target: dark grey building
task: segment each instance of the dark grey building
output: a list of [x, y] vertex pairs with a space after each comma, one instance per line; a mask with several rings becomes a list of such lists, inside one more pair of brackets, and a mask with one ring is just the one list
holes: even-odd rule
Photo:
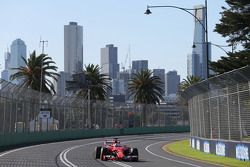
[[148, 68], [148, 60], [135, 60], [133, 61], [132, 62], [132, 73], [136, 73], [142, 71], [143, 70], [147, 70]]
[[153, 76], [158, 76], [164, 84], [163, 85], [162, 87], [163, 91], [162, 97], [163, 96], [165, 95], [165, 69], [153, 69]]
[[118, 73], [118, 77], [119, 79], [125, 81], [123, 82], [124, 86], [124, 94], [127, 101], [128, 99], [128, 83], [130, 78], [130, 74], [129, 71], [123, 71]]
[[125, 94], [124, 85], [124, 80], [120, 79], [114, 79], [111, 81], [112, 89], [112, 95], [124, 95]]
[[116, 46], [115, 48], [113, 44], [109, 44], [108, 46], [107, 44], [105, 48], [101, 48], [101, 67], [102, 73], [109, 75], [112, 79], [116, 79], [117, 78], [117, 74], [119, 71], [118, 56], [117, 52], [118, 50]]
[[170, 95], [171, 94], [176, 94], [178, 90], [178, 87], [180, 83], [180, 75], [177, 75], [177, 71], [173, 70], [174, 71], [169, 71], [166, 75], [166, 89], [165, 87], [166, 92], [166, 96]]

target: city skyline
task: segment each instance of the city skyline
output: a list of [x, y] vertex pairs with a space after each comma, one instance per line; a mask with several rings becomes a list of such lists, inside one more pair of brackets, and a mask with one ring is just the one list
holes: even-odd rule
[[[152, 9], [152, 15], [148, 16], [144, 15], [147, 5], [174, 5], [182, 7], [191, 8], [198, 5], [204, 5], [204, 1], [200, 0], [191, 0], [187, 2], [183, 0], [178, 1], [174, 0], [168, 2], [147, 0], [142, 2], [136, 2], [130, 1], [115, 3], [117, 2], [112, 0], [103, 2], [95, 1], [88, 2], [74, 1], [74, 3], [63, 1], [56, 1], [52, 2], [48, 1], [33, 2], [29, 0], [22, 2], [17, 1], [7, 2], [1, 2], [0, 19], [6, 24], [1, 29], [0, 34], [1, 38], [0, 43], [0, 54], [4, 54], [14, 39], [19, 38], [23, 39], [27, 46], [27, 58], [34, 49], [41, 54], [41, 45], [39, 48], [39, 39], [48, 40], [48, 47], [45, 47], [45, 53], [52, 57], [58, 67], [58, 71], [63, 71], [63, 26], [73, 21], [83, 26], [83, 44], [84, 50], [83, 63], [84, 65], [89, 63], [100, 64], [100, 49], [107, 44], [111, 43], [119, 48], [118, 57], [118, 64], [124, 63], [130, 45], [130, 54], [131, 60], [140, 60], [145, 59], [149, 61], [149, 69], [164, 68], [166, 71], [177, 70], [183, 79], [187, 74], [187, 54], [192, 53], [192, 47], [194, 28], [194, 18], [186, 13], [175, 9]], [[226, 6], [225, 2], [208, 2], [208, 19], [209, 41], [218, 44], [225, 44], [226, 39], [221, 37], [213, 31], [215, 24], [219, 22], [221, 9], [222, 5]], [[213, 60], [225, 55], [220, 49], [212, 47]], [[0, 64], [2, 71], [4, 67], [4, 56], [1, 56]], [[46, 13], [42, 12], [46, 6]], [[128, 68], [128, 60], [125, 67]], [[53, 9], [57, 7], [56, 13]], [[13, 12], [8, 12], [11, 8]], [[176, 18], [181, 21], [176, 21]], [[185, 31], [182, 30], [185, 26]]]

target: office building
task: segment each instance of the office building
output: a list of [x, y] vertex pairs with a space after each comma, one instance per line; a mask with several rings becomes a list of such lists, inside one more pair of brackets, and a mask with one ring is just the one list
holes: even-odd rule
[[[8, 77], [9, 77], [13, 74], [17, 72], [18, 71], [11, 68], [17, 68], [21, 66], [26, 66], [24, 61], [23, 58], [26, 59], [26, 46], [24, 41], [18, 38], [19, 39], [14, 40], [11, 45], [11, 49], [9, 62], [8, 69]], [[15, 84], [19, 84], [23, 81], [19, 79], [20, 80], [14, 79], [16, 80], [10, 81]]]
[[81, 72], [83, 69], [83, 27], [78, 25], [77, 22], [70, 22], [69, 25], [65, 25], [64, 28], [64, 72], [67, 73], [71, 74]]
[[141, 71], [149, 69], [148, 68], [148, 60], [136, 60], [132, 61], [132, 73], [137, 73]]
[[166, 86], [165, 90], [166, 92], [166, 96], [168, 96], [172, 94], [176, 94], [178, 90], [178, 87], [180, 83], [180, 75], [177, 75], [177, 71], [173, 70], [174, 71], [169, 71], [166, 75], [166, 82], [165, 80]]
[[162, 85], [163, 92], [162, 96], [166, 95], [165, 94], [165, 69], [153, 69], [153, 76], [158, 76], [161, 80], [163, 83], [163, 87]]
[[124, 82], [124, 80], [120, 79], [112, 79], [111, 86], [112, 84], [112, 95], [125, 95]]
[[1, 78], [7, 81], [9, 81], [9, 70], [8, 72], [10, 61], [10, 57], [11, 55], [9, 51], [7, 50], [8, 51], [4, 53], [5, 63], [5, 65], [3, 71], [1, 73]]
[[115, 79], [117, 78], [117, 75], [119, 71], [118, 56], [118, 48], [113, 45], [114, 44], [109, 44], [108, 46], [107, 44], [105, 48], [101, 48], [101, 63], [100, 61], [101, 67], [101, 71], [102, 73], [110, 76], [110, 78]]

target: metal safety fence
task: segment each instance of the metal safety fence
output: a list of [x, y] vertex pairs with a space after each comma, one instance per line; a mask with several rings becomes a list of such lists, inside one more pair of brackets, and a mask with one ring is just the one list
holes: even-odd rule
[[188, 107], [190, 119], [191, 136], [212, 139], [248, 141], [250, 140], [250, 66], [247, 66], [240, 69], [236, 70], [214, 77], [199, 83], [188, 88], [182, 95], [188, 99]]
[[79, 97], [66, 97], [56, 96], [48, 94], [40, 93], [31, 89], [21, 87], [6, 81], [0, 79], [0, 134], [9, 133], [35, 132], [44, 131], [70, 130], [79, 129], [88, 129], [93, 128], [97, 129], [102, 128], [118, 128], [149, 127], [173, 125], [188, 125], [187, 108], [179, 105], [166, 105], [146, 105], [127, 103], [117, 103], [106, 101], [91, 101], [85, 100]]

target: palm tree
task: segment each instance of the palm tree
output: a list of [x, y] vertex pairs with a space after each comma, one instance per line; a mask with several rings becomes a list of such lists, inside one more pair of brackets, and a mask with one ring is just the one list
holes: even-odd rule
[[34, 50], [30, 55], [30, 56], [27, 61], [23, 56], [22, 58], [25, 64], [25, 66], [21, 66], [16, 68], [12, 68], [12, 69], [17, 71], [17, 72], [11, 75], [9, 79], [14, 80], [16, 79], [21, 80], [21, 86], [33, 89], [34, 90], [40, 91], [41, 84], [42, 82], [42, 87], [41, 91], [47, 93], [55, 93], [54, 85], [50, 79], [52, 79], [56, 80], [59, 75], [59, 74], [55, 72], [57, 71], [57, 67], [52, 64], [56, 64], [55, 63], [52, 59], [52, 58], [45, 54], [41, 54], [38, 56], [36, 56], [36, 52]]
[[179, 87], [179, 91], [184, 91], [189, 87], [195, 84], [196, 84], [201, 81], [201, 78], [196, 76], [187, 76], [187, 79], [185, 79], [180, 83]]
[[[96, 100], [104, 100], [107, 98], [108, 94], [108, 92], [112, 90], [111, 86], [110, 85], [110, 80], [111, 80], [108, 75], [102, 74], [100, 73], [100, 69], [99, 65], [88, 64], [90, 65], [85, 65], [85, 69], [83, 69], [83, 73], [79, 73], [80, 77], [81, 78], [85, 81], [84, 82], [74, 81], [72, 82], [76, 82], [79, 86], [78, 89], [80, 89], [76, 91], [77, 95], [84, 98], [84, 99], [88, 99], [88, 97], [91, 101], [88, 100], [89, 108], [90, 109], [91, 109], [94, 102], [96, 102]], [[88, 111], [88, 126], [90, 129], [92, 124], [93, 118], [93, 109], [92, 112], [89, 110]], [[85, 78], [85, 79], [82, 78], [86, 77]]]
[[135, 74], [129, 82], [128, 87], [129, 95], [134, 97], [134, 101], [135, 103], [146, 104], [153, 104], [160, 103], [160, 100], [164, 100], [162, 96], [163, 92], [162, 86], [163, 88], [163, 83], [159, 77], [157, 76], [152, 76], [152, 72], [149, 70], [143, 70], [145, 71], [141, 71]]
[[[133, 96], [134, 100], [135, 103], [139, 103], [142, 108], [141, 119], [142, 127], [146, 125], [146, 110], [151, 110], [152, 108], [152, 104], [153, 104], [160, 103], [160, 100], [165, 100], [162, 96], [163, 92], [162, 85], [163, 87], [163, 83], [161, 80], [158, 76], [152, 76], [152, 72], [149, 70], [144, 70], [132, 75], [134, 76], [132, 78], [129, 82], [128, 86], [129, 96]], [[151, 104], [151, 105], [149, 105], [147, 104]], [[148, 105], [148, 107], [145, 106]]]
[[85, 75], [87, 83], [85, 88], [83, 88], [78, 91], [78, 95], [81, 96], [82, 96], [87, 99], [88, 95], [88, 90], [90, 90], [90, 99], [93, 100], [105, 100], [108, 94], [108, 92], [112, 90], [111, 86], [110, 85], [110, 80], [111, 80], [108, 75], [102, 74], [100, 73], [100, 69], [99, 65], [89, 64], [88, 64], [83, 71], [83, 72]]

